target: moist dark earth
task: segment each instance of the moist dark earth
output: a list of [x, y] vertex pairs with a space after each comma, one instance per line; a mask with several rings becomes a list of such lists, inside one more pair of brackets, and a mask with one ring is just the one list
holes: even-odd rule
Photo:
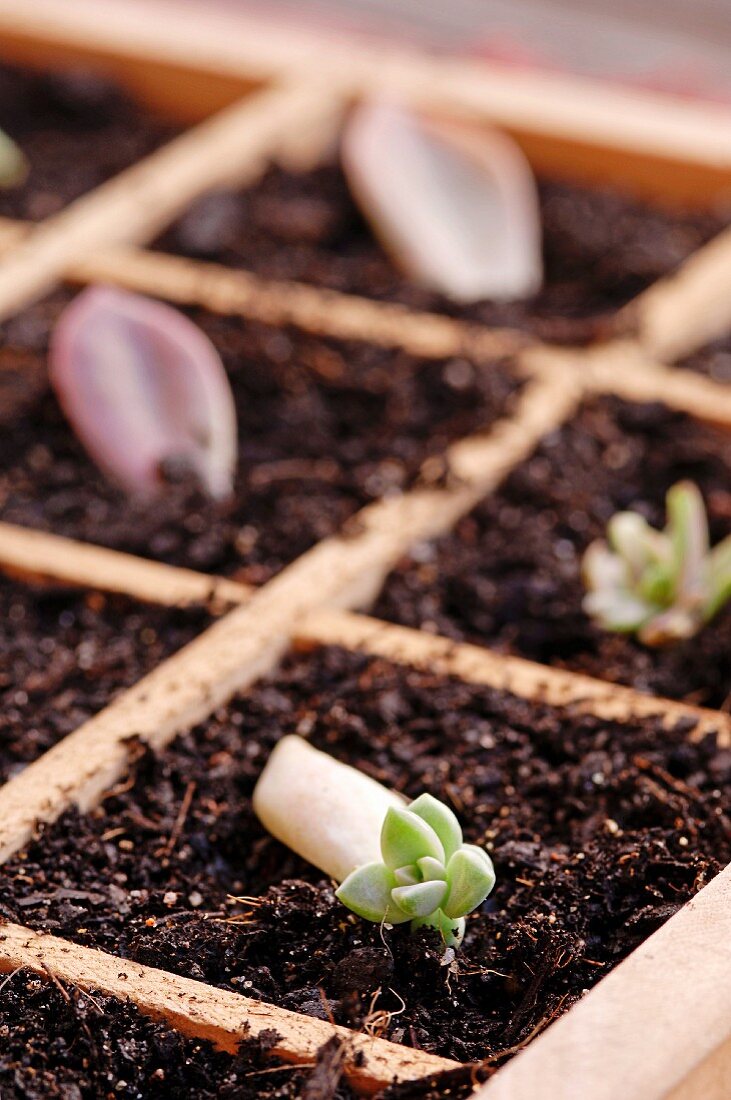
[[0, 781], [5, 781], [114, 699], [119, 692], [135, 683], [165, 658], [188, 642], [207, 624], [208, 615], [200, 609], [170, 610], [148, 606], [126, 598], [92, 592], [81, 593], [56, 587], [32, 588], [0, 578]]
[[642, 646], [634, 638], [601, 630], [582, 612], [581, 555], [592, 540], [603, 537], [609, 518], [620, 509], [637, 509], [657, 528], [665, 525], [665, 493], [678, 480], [688, 477], [699, 485], [707, 506], [713, 544], [731, 533], [731, 436], [658, 404], [639, 405], [606, 398], [586, 403], [572, 423], [548, 435], [535, 452], [509, 475], [495, 494], [485, 500], [446, 537], [407, 556], [391, 574], [374, 610], [378, 616], [608, 679], [647, 691], [712, 707], [723, 707], [731, 690], [731, 606], [724, 610], [693, 639], [657, 650]]
[[0, 191], [0, 215], [39, 221], [56, 213], [73, 200], [135, 162], [175, 135], [177, 131], [169, 124], [137, 106], [115, 85], [97, 75], [81, 70], [64, 73], [35, 73], [0, 63], [0, 126], [23, 150], [31, 167], [23, 184]]
[[0, 519], [209, 572], [221, 572], [258, 584], [338, 528], [362, 506], [421, 482], [440, 483], [446, 470], [440, 457], [450, 442], [486, 428], [510, 409], [516, 384], [498, 364], [477, 365], [467, 359], [425, 360], [355, 342], [334, 341], [195, 310], [189, 315], [214, 342], [229, 372], [238, 416], [239, 448], [235, 493], [231, 500], [217, 505], [203, 498], [189, 480], [172, 480], [154, 501], [125, 497], [89, 462], [47, 384], [46, 351], [48, 332], [70, 295], [62, 292], [7, 324], [0, 356], [0, 429], [4, 435], [0, 468]]
[[731, 337], [727, 336], [715, 340], [679, 362], [677, 366], [705, 375], [714, 381], [724, 384], [731, 384]]
[[548, 341], [582, 342], [596, 335], [613, 311], [663, 275], [669, 273], [727, 223], [730, 210], [706, 213], [661, 210], [605, 187], [588, 188], [544, 179], [539, 184], [544, 249], [545, 281], [542, 291], [532, 300], [503, 304], [485, 301], [463, 308], [401, 276], [375, 239], [350, 196], [345, 177], [335, 161], [308, 172], [290, 172], [274, 164], [258, 183], [238, 193], [221, 192], [202, 197], [156, 244], [164, 250], [249, 269], [271, 278], [300, 280], [347, 292], [402, 302], [414, 308], [444, 311], [490, 324], [523, 328]]
[[[181, 1034], [140, 1014], [131, 1003], [118, 1001], [97, 991], [85, 992], [72, 985], [50, 983], [24, 970], [3, 981], [0, 1003], [0, 1095], [5, 1100], [99, 1100], [105, 1096], [127, 1100], [165, 1100], [174, 1095], [190, 1100], [217, 1100], [223, 1098], [262, 1100], [306, 1097], [314, 1072], [298, 1070], [266, 1058], [272, 1036], [243, 1041], [237, 1057], [216, 1051], [208, 1042], [184, 1038]], [[351, 1100], [352, 1092], [336, 1081], [336, 1088], [328, 1094], [334, 1100]], [[270, 1072], [279, 1064], [279, 1072]]]
[[[731, 857], [731, 825], [725, 811], [731, 791], [731, 752], [719, 749], [712, 735], [691, 744], [688, 725], [665, 731], [654, 718], [619, 724], [332, 648], [290, 657], [276, 677], [262, 683], [190, 734], [183, 735], [157, 760], [131, 742], [129, 773], [86, 818], [70, 811], [4, 867], [0, 913], [16, 921], [225, 988], [358, 1028], [368, 1025], [393, 1040], [494, 1069], [567, 1008], [699, 890]], [[276, 740], [293, 732], [412, 797], [427, 790], [455, 807], [468, 840], [486, 845], [496, 863], [497, 889], [468, 924], [463, 950], [444, 960], [436, 933], [382, 929], [350, 915], [334, 898], [333, 884], [265, 834], [252, 813], [251, 790]]]

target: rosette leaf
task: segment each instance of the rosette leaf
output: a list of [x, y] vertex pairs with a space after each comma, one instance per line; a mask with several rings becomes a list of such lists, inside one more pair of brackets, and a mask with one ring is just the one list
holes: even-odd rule
[[731, 598], [731, 535], [710, 551], [707, 517], [702, 497], [696, 485], [687, 481], [674, 485], [667, 494], [667, 525], [664, 531], [655, 530], [638, 513], [624, 512], [613, 516], [607, 527], [607, 539], [591, 543], [584, 556], [582, 570], [587, 591], [583, 608], [603, 629], [635, 634], [644, 645], [658, 646], [689, 638], [696, 634]]

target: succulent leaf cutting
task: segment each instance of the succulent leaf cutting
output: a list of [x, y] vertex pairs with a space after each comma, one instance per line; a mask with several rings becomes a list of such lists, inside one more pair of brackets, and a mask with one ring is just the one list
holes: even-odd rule
[[520, 148], [508, 135], [495, 130], [425, 116], [395, 102], [365, 102], [356, 108], [347, 124], [342, 143], [343, 165], [352, 194], [395, 264], [411, 278], [462, 303], [488, 298], [503, 301], [526, 299], [536, 293], [542, 284], [541, 226], [537, 189], [530, 166]]
[[634, 634], [647, 646], [659, 646], [692, 637], [721, 610], [731, 597], [731, 535], [711, 550], [706, 512], [702, 496], [694, 483], [685, 480], [672, 487], [666, 496], [667, 524], [663, 532], [652, 528], [642, 515], [631, 511], [618, 513], [609, 521], [606, 540], [598, 540], [589, 546], [583, 559], [583, 575], [588, 592], [584, 600], [584, 609], [606, 630]]
[[214, 500], [231, 494], [237, 459], [237, 420], [234, 400], [226, 372], [215, 346], [189, 318], [166, 304], [110, 286], [87, 287], [64, 311], [55, 328], [50, 347], [49, 376], [64, 411], [79, 440], [99, 467], [128, 492], [151, 496], [164, 488], [163, 472], [167, 463], [194, 475], [203, 491]]
[[464, 935], [465, 917], [483, 902], [494, 886], [495, 875], [492, 863], [486, 852], [477, 846], [463, 843], [462, 831], [458, 821], [451, 809], [429, 794], [423, 794], [405, 808], [392, 807], [387, 810], [380, 837], [382, 862], [371, 862], [352, 870], [335, 894], [349, 908], [367, 920], [397, 924], [411, 921], [412, 928], [430, 926], [438, 929], [449, 946], [458, 946]]

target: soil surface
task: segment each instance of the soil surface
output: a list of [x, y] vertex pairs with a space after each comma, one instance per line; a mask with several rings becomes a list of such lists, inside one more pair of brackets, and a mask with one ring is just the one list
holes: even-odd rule
[[446, 471], [439, 457], [451, 441], [486, 428], [509, 409], [516, 385], [498, 365], [478, 366], [462, 358], [432, 361], [359, 343], [328, 340], [199, 311], [189, 314], [217, 346], [230, 375], [239, 422], [239, 459], [234, 498], [222, 504], [211, 504], [186, 480], [170, 481], [160, 498], [149, 501], [129, 499], [96, 470], [77, 441], [46, 382], [46, 345], [49, 329], [69, 296], [63, 292], [8, 323], [0, 356], [0, 426], [4, 436], [0, 470], [0, 518], [208, 572], [223, 572], [257, 584], [338, 528], [361, 507], [379, 497], [403, 491], [419, 481], [440, 483]]
[[207, 625], [208, 615], [198, 610], [175, 611], [149, 606], [125, 598], [92, 592], [81, 593], [56, 587], [34, 588], [0, 579], [0, 781], [4, 781], [113, 700], [119, 692], [135, 683]]
[[[266, 1057], [270, 1037], [244, 1041], [236, 1057], [216, 1051], [209, 1042], [184, 1038], [180, 1033], [142, 1015], [131, 1003], [119, 1001], [95, 990], [89, 994], [72, 985], [55, 984], [22, 970], [4, 983], [0, 1000], [0, 1095], [5, 1100], [99, 1100], [108, 1096], [125, 1100], [168, 1100], [172, 1095], [190, 1100], [233, 1098], [237, 1100], [299, 1100], [306, 1095], [315, 1071], [293, 1069]], [[335, 1090], [327, 1094], [333, 1100], [350, 1100], [352, 1092], [337, 1081]], [[281, 1072], [270, 1072], [275, 1065], [281, 1065]]]
[[664, 527], [666, 490], [683, 477], [696, 481], [706, 499], [713, 543], [731, 533], [731, 437], [660, 405], [635, 405], [608, 398], [586, 404], [571, 424], [550, 434], [532, 455], [444, 539], [418, 548], [393, 571], [375, 608], [376, 615], [405, 624], [484, 644], [539, 661], [584, 672], [644, 690], [713, 707], [723, 706], [731, 690], [731, 605], [691, 640], [658, 650], [643, 646], [631, 637], [605, 632], [594, 625], [582, 611], [581, 557], [589, 542], [604, 535], [609, 518], [626, 507], [641, 511], [655, 527]]
[[539, 184], [544, 243], [545, 281], [542, 291], [532, 300], [506, 304], [482, 302], [464, 309], [400, 276], [357, 210], [339, 166], [332, 164], [301, 174], [273, 166], [256, 185], [237, 193], [221, 192], [202, 197], [156, 244], [165, 250], [245, 268], [273, 278], [299, 280], [377, 298], [397, 300], [418, 309], [445, 311], [492, 324], [529, 329], [544, 339], [560, 342], [582, 341], [591, 337], [607, 316], [662, 275], [667, 274], [725, 225], [725, 216], [663, 211], [608, 189], [592, 189], [545, 180]]
[[[687, 727], [665, 732], [654, 719], [619, 724], [520, 700], [506, 693], [468, 685], [334, 648], [288, 658], [283, 670], [179, 740], [158, 760], [131, 744], [131, 772], [86, 818], [70, 811], [3, 868], [0, 913], [16, 921], [315, 1016], [325, 1016], [457, 1059], [498, 1065], [566, 1009], [701, 888], [731, 857], [731, 824], [725, 812], [731, 792], [731, 752], [717, 750], [713, 737], [690, 745]], [[332, 884], [266, 834], [253, 815], [250, 798], [256, 780], [277, 738], [292, 731], [412, 797], [427, 789], [456, 808], [468, 840], [488, 846], [498, 875], [496, 891], [469, 921], [463, 948], [450, 963], [432, 931], [411, 935], [404, 926], [390, 930], [359, 920], [337, 903]]]
[[703, 374], [717, 382], [725, 384], [731, 383], [731, 336], [726, 336], [708, 344], [695, 353], [680, 361], [677, 366]]
[[39, 221], [56, 213], [74, 199], [132, 164], [175, 135], [175, 128], [136, 105], [115, 85], [90, 72], [36, 73], [2, 64], [0, 68], [0, 126], [24, 151], [30, 166], [28, 177], [18, 186], [0, 191], [0, 215]]

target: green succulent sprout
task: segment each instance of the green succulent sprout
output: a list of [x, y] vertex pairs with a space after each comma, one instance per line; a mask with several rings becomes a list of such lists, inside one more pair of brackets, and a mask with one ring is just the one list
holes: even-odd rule
[[607, 525], [607, 540], [593, 542], [585, 553], [582, 565], [584, 580], [588, 591], [583, 604], [585, 611], [606, 630], [634, 634], [646, 646], [659, 646], [692, 637], [721, 610], [731, 597], [731, 535], [710, 550], [707, 516], [702, 497], [695, 483], [684, 481], [672, 486], [667, 495], [667, 526], [662, 532], [652, 528], [641, 515], [630, 511], [616, 514]]
[[23, 182], [27, 175], [29, 167], [26, 157], [18, 146], [4, 131], [0, 129], [0, 188], [10, 188]]
[[429, 794], [424, 794], [404, 808], [388, 808], [379, 839], [383, 862], [371, 862], [357, 868], [348, 875], [336, 892], [337, 897], [355, 913], [367, 920], [395, 924], [411, 921], [412, 930], [426, 925], [438, 929], [448, 946], [459, 946], [464, 935], [465, 917], [483, 902], [494, 886], [495, 874], [490, 857], [478, 846], [463, 843], [461, 826], [451, 809]]

